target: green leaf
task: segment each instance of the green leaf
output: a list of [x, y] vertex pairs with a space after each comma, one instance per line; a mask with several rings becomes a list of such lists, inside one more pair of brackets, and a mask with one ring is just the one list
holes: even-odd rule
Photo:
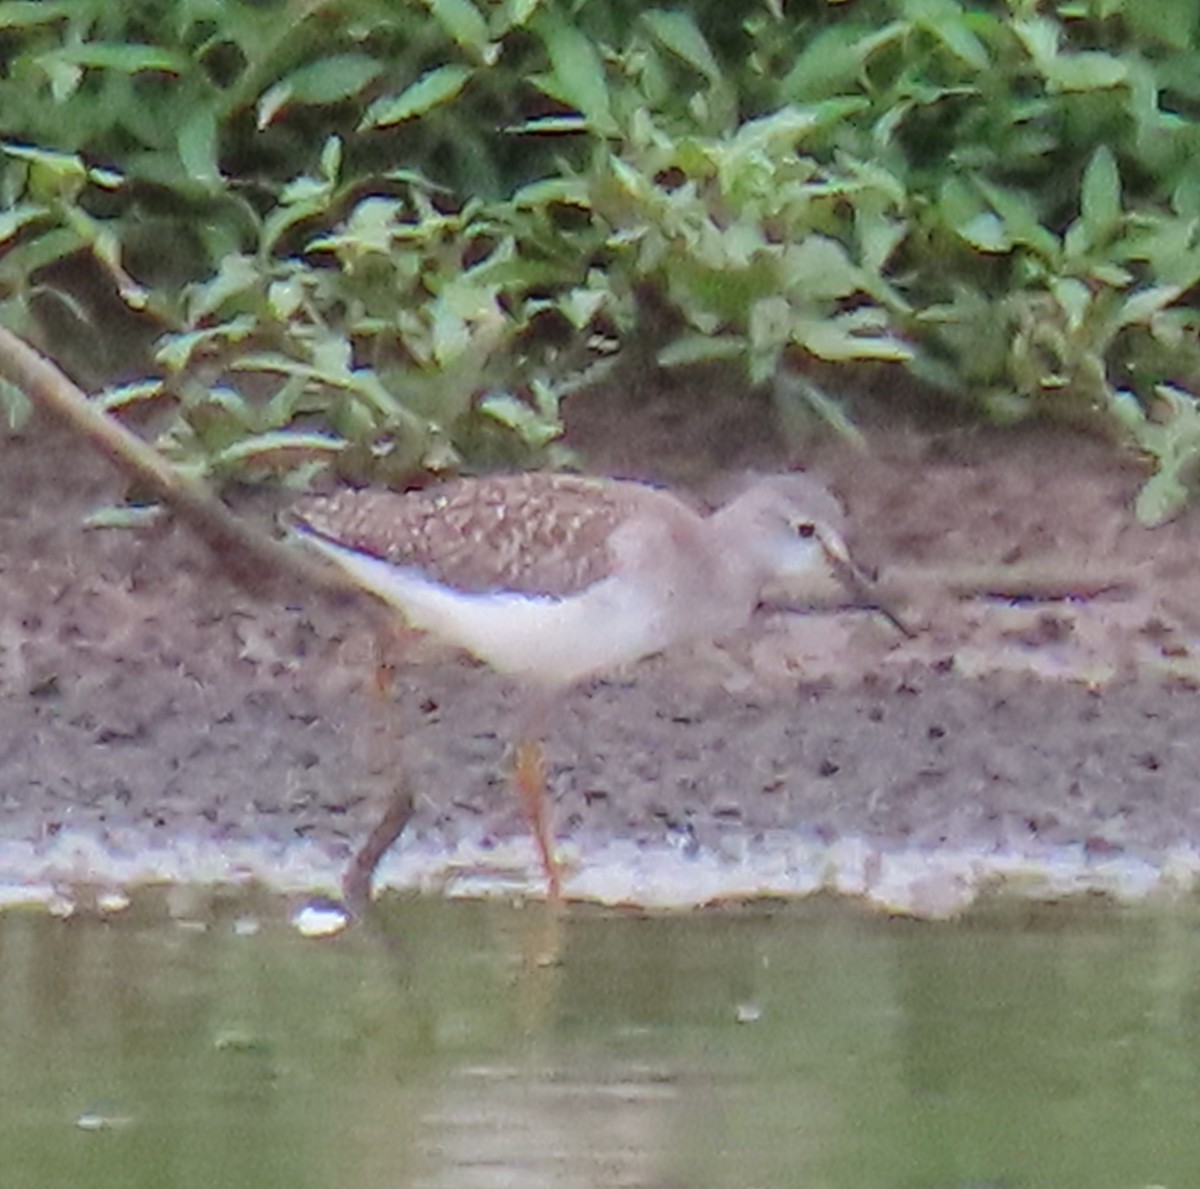
[[1113, 289], [1123, 289], [1133, 283], [1134, 278], [1132, 273], [1127, 269], [1119, 265], [1106, 261], [1097, 261], [1090, 266], [1089, 273], [1092, 278]]
[[859, 245], [863, 268], [869, 273], [879, 277], [896, 249], [908, 235], [909, 227], [903, 220], [890, 218], [876, 210], [871, 210], [864, 206], [855, 210], [855, 234]]
[[747, 350], [747, 341], [741, 336], [702, 334], [684, 334], [657, 352], [656, 363], [665, 368], [738, 358]]
[[260, 98], [257, 105], [257, 125], [260, 130], [269, 126], [282, 111], [295, 104], [310, 105], [328, 105], [356, 97], [383, 72], [383, 64], [364, 54], [343, 54], [321, 59], [297, 69], [269, 88]]
[[987, 253], [1004, 253], [1012, 250], [1013, 242], [1002, 221], [993, 211], [983, 211], [954, 228], [960, 237], [981, 251]]
[[5, 210], [0, 210], [0, 244], [10, 239], [27, 224], [49, 217], [51, 213], [41, 204], [20, 203]]
[[610, 295], [601, 289], [577, 287], [571, 289], [560, 297], [557, 303], [558, 309], [573, 327], [580, 330], [590, 325], [599, 311], [609, 303]]
[[574, 108], [587, 119], [594, 131], [610, 136], [616, 132], [616, 124], [611, 112], [607, 79], [601, 59], [592, 41], [579, 29], [567, 21], [557, 7], [542, 9], [530, 26], [542, 40], [552, 66], [551, 86], [542, 78], [534, 80], [540, 88]]
[[582, 179], [566, 177], [549, 177], [532, 182], [519, 188], [512, 196], [511, 203], [515, 209], [536, 208], [549, 206], [558, 203], [586, 208], [590, 206], [589, 187]]
[[352, 347], [347, 339], [337, 334], [330, 334], [318, 340], [312, 347], [312, 362], [315, 374], [333, 383], [342, 384], [352, 379], [354, 373]]
[[1160, 471], [1149, 479], [1138, 494], [1135, 503], [1135, 514], [1139, 523], [1148, 528], [1158, 527], [1170, 521], [1182, 511], [1188, 500], [1188, 490], [1174, 471]]
[[1093, 245], [1098, 245], [1108, 240], [1118, 227], [1122, 216], [1121, 180], [1116, 160], [1108, 146], [1102, 144], [1095, 150], [1085, 170], [1081, 188], [1081, 216]]
[[440, 366], [445, 367], [460, 358], [471, 344], [471, 330], [468, 321], [447, 303], [439, 301], [433, 306], [431, 324], [434, 358]]
[[1048, 18], [1041, 16], [1028, 19], [1017, 19], [1012, 22], [1012, 29], [1023, 44], [1036, 66], [1044, 73], [1050, 68], [1059, 54], [1060, 26]]
[[162, 380], [149, 378], [106, 390], [91, 402], [105, 411], [112, 411], [122, 409], [145, 402], [160, 399], [164, 394]]
[[260, 97], [256, 106], [256, 128], [261, 131], [269, 127], [282, 112], [286, 110], [292, 98], [292, 92], [290, 86], [286, 83], [277, 83], [266, 90]]
[[106, 69], [129, 74], [151, 71], [182, 75], [190, 66], [189, 57], [157, 46], [133, 43], [123, 44], [92, 41], [66, 47], [40, 57], [39, 62], [59, 61], [86, 68]]
[[507, 25], [512, 28], [520, 28], [526, 25], [536, 12], [544, 0], [507, 0], [506, 6], [507, 10]]
[[286, 430], [275, 430], [267, 432], [248, 435], [216, 453], [213, 458], [214, 465], [225, 466], [268, 459], [283, 454], [314, 454], [335, 455], [341, 453], [346, 444], [340, 439], [329, 435], [310, 432], [298, 432]]
[[189, 364], [195, 354], [214, 344], [235, 343], [247, 339], [258, 330], [258, 320], [250, 315], [240, 315], [232, 320], [212, 327], [166, 336], [156, 344], [154, 359], [171, 373], [180, 372]]
[[819, 100], [835, 94], [859, 90], [860, 81], [869, 59], [879, 49], [904, 37], [908, 31], [908, 23], [895, 21], [874, 32], [861, 37], [861, 26], [837, 24], [823, 30], [807, 42], [779, 86], [779, 98], [792, 102]]
[[343, 158], [343, 145], [341, 137], [334, 135], [330, 135], [323, 145], [320, 157], [320, 172], [323, 179], [330, 183], [336, 183], [339, 176]]
[[966, 64], [976, 70], [985, 70], [990, 64], [986, 48], [968, 26], [961, 5], [952, 0], [905, 0], [904, 12], [907, 19], [937, 39]]
[[1129, 66], [1119, 58], [1102, 52], [1085, 52], [1059, 56], [1049, 63], [1044, 72], [1047, 83], [1051, 89], [1069, 92], [1082, 92], [1112, 88], [1126, 82], [1129, 76]]
[[1116, 315], [1116, 325], [1120, 327], [1149, 322], [1153, 315], [1174, 303], [1185, 292], [1181, 287], [1174, 285], [1160, 285], [1141, 290], [1125, 300]]
[[250, 256], [236, 254], [228, 256], [221, 261], [217, 275], [205, 283], [192, 287], [189, 296], [189, 318], [194, 323], [217, 311], [227, 301], [247, 293], [258, 295], [263, 288], [264, 279], [256, 261]]
[[75, 198], [84, 188], [88, 180], [89, 172], [83, 160], [76, 154], [64, 153], [4, 141], [3, 150], [6, 155], [26, 162], [30, 165], [29, 190], [33, 197], [50, 199]]
[[677, 10], [654, 9], [642, 14], [642, 20], [661, 44], [686, 62], [711, 82], [718, 82], [721, 76], [720, 67], [704, 37], [691, 14]]
[[468, 0], [425, 0], [432, 14], [451, 38], [460, 46], [471, 51], [478, 59], [489, 64], [494, 62], [499, 53], [499, 47], [489, 43], [487, 23], [477, 7]]
[[868, 359], [879, 360], [906, 361], [912, 357], [913, 351], [908, 345], [885, 334], [879, 334], [881, 319], [876, 311], [863, 310], [824, 320], [798, 319], [794, 327], [793, 340], [817, 357], [830, 361], [863, 360]]
[[1109, 407], [1123, 427], [1136, 439], [1139, 433], [1147, 424], [1146, 412], [1134, 393], [1124, 389], [1114, 390], [1110, 396]]
[[25, 426], [32, 417], [33, 409], [32, 402], [22, 389], [5, 378], [0, 376], [0, 410], [4, 411], [6, 424], [11, 431], [19, 430]]
[[79, 0], [8, 0], [0, 5], [0, 28], [20, 28], [56, 22], [77, 12]]
[[339, 234], [318, 236], [309, 241], [307, 246], [310, 251], [330, 250], [340, 253], [347, 249], [360, 253], [371, 252], [387, 255], [392, 253], [399, 231], [398, 223], [403, 210], [402, 204], [393, 199], [378, 197], [366, 197], [354, 207], [346, 221], [343, 231]]
[[212, 108], [199, 105], [180, 127], [177, 139], [177, 149], [182, 167], [189, 178], [206, 183], [220, 182], [221, 176], [217, 157], [218, 145], [218, 131], [216, 114]]
[[1092, 303], [1092, 294], [1088, 284], [1074, 277], [1058, 277], [1051, 282], [1050, 289], [1060, 307], [1066, 315], [1068, 329], [1074, 332], [1083, 326]]
[[59, 227], [29, 238], [7, 248], [0, 258], [0, 275], [11, 284], [16, 284], [16, 278], [26, 278], [37, 270], [74, 254], [87, 246], [76, 231], [68, 227]]
[[946, 225], [957, 233], [959, 228], [986, 210], [986, 206], [975, 188], [969, 185], [960, 177], [952, 174], [942, 182], [938, 196], [938, 212]]
[[516, 432], [523, 442], [534, 447], [541, 447], [558, 438], [562, 432], [562, 424], [555, 416], [548, 417], [542, 412], [533, 408], [526, 402], [507, 392], [487, 394], [479, 401], [477, 407], [484, 415]]
[[299, 310], [304, 300], [305, 292], [303, 280], [298, 274], [283, 280], [274, 281], [269, 285], [267, 293], [267, 304], [273, 315], [281, 321], [287, 321]]
[[766, 348], [777, 348], [790, 341], [795, 320], [795, 313], [791, 304], [786, 297], [774, 295], [755, 301], [750, 310], [748, 320], [748, 337], [752, 351], [759, 352]]
[[296, 102], [316, 105], [336, 103], [356, 96], [383, 72], [383, 64], [364, 54], [347, 53], [320, 59], [289, 74], [281, 81], [290, 87], [293, 98]]
[[[780, 144], [795, 142], [817, 128], [820, 122], [819, 113], [823, 110], [831, 110], [825, 105], [806, 107], [788, 105], [764, 116], [747, 121], [739, 128], [732, 141], [733, 154], [743, 157], [751, 153], [769, 152], [771, 148]], [[857, 104], [856, 100], [849, 100], [842, 103]]]
[[359, 125], [359, 131], [374, 127], [388, 127], [425, 113], [457, 96], [474, 73], [474, 68], [455, 65], [446, 65], [427, 72], [397, 96], [384, 97], [374, 102], [369, 108]]
[[588, 132], [589, 121], [581, 115], [560, 115], [556, 116], [535, 117], [517, 124], [505, 126], [504, 132], [516, 135], [557, 135]]
[[972, 180], [974, 186], [985, 198], [1002, 221], [1006, 235], [1014, 242], [1024, 244], [1032, 248], [1049, 261], [1058, 260], [1061, 247], [1057, 235], [1040, 223], [1033, 199], [1028, 191], [997, 185], [977, 175]]
[[853, 264], [841, 243], [826, 236], [810, 235], [798, 244], [790, 245], [783, 254], [782, 265], [786, 288], [799, 299], [808, 301], [846, 297], [861, 287], [862, 279], [860, 270]]
[[114, 169], [99, 167], [88, 167], [88, 177], [93, 183], [106, 189], [113, 190], [119, 189], [123, 185], [125, 180], [124, 175]]
[[83, 526], [90, 530], [125, 529], [145, 529], [161, 521], [164, 514], [164, 506], [157, 504], [142, 504], [144, 505], [106, 506], [95, 510], [83, 518]]
[[38, 64], [46, 74], [51, 86], [51, 93], [55, 104], [64, 104], [75, 95], [84, 78], [84, 69], [75, 63], [66, 62], [55, 56], [44, 55], [38, 59]]

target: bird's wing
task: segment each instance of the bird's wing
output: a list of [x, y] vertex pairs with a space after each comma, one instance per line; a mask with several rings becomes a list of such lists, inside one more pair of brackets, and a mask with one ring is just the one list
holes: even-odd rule
[[462, 591], [500, 590], [563, 597], [574, 594], [610, 575], [615, 558], [608, 542], [615, 528], [648, 502], [672, 498], [643, 484], [538, 473], [457, 480], [418, 492], [352, 491], [301, 500], [293, 511], [300, 528], [393, 563], [418, 568], [432, 578]]

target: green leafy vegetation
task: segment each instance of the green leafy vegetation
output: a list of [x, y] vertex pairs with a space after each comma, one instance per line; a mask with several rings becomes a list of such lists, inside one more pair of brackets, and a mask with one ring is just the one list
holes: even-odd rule
[[0, 320], [45, 342], [112, 407], [166, 410], [159, 444], [186, 469], [219, 477], [286, 473], [303, 482], [319, 466], [386, 481], [420, 468], [509, 465], [555, 456], [562, 396], [603, 376], [635, 338], [651, 339], [662, 366], [737, 359], [756, 385], [795, 375], [818, 407], [830, 407], [809, 375], [811, 362], [900, 368], [993, 419], [1052, 416], [1133, 442], [1156, 466], [1138, 511], [1153, 522], [1179, 510], [1200, 463], [1200, 310], [1200, 0], [994, 0], [861, 0], [655, 6], [558, 0], [176, 0], [120, 6], [101, 0], [0, 0], [0, 186]]

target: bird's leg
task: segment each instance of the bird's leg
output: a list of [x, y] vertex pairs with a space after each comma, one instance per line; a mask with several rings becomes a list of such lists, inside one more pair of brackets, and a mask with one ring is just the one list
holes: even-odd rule
[[396, 674], [402, 660], [420, 633], [389, 616], [386, 620], [376, 622], [374, 636], [374, 688], [376, 693], [385, 703], [389, 700]]
[[514, 784], [524, 816], [535, 842], [546, 874], [549, 900], [554, 905], [561, 904], [562, 867], [555, 853], [552, 807], [547, 787], [542, 741], [554, 706], [554, 695], [541, 688], [529, 692], [527, 701], [518, 715], [517, 743], [514, 760]]
[[549, 900], [553, 903], [561, 903], [561, 868], [554, 851], [554, 841], [547, 792], [542, 744], [537, 738], [525, 737], [517, 744], [515, 756], [514, 781], [523, 812], [541, 857], [547, 879]]
[[[346, 869], [342, 882], [344, 899], [352, 914], [360, 918], [366, 915], [371, 902], [371, 885], [377, 867], [384, 854], [397, 840], [413, 815], [414, 801], [407, 776], [394, 750], [397, 733], [392, 724], [397, 710], [391, 704], [392, 687], [397, 670], [396, 653], [404, 653], [414, 634], [389, 615], [385, 618], [377, 616], [372, 637], [373, 666], [372, 699], [386, 721], [374, 724], [368, 744], [372, 765], [382, 772], [397, 770], [395, 783], [376, 823]], [[385, 748], [385, 754], [373, 754], [380, 748]]]
[[402, 780], [396, 787], [384, 812], [348, 865], [342, 880], [343, 897], [352, 914], [360, 918], [366, 915], [371, 903], [371, 883], [377, 867], [384, 854], [395, 843], [413, 815], [415, 802], [406, 781]]

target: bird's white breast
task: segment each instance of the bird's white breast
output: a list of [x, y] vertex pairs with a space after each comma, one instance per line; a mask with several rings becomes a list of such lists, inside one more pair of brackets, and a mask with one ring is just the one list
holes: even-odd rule
[[673, 637], [664, 615], [664, 605], [669, 605], [672, 592], [657, 590], [652, 596], [640, 585], [610, 578], [594, 584], [579, 594], [561, 598], [497, 591], [482, 593], [460, 592], [429, 579], [419, 569], [396, 566], [314, 535], [305, 534], [307, 543], [338, 564], [357, 583], [401, 611], [408, 623], [476, 656], [501, 672], [539, 685], [565, 685], [664, 649]]

